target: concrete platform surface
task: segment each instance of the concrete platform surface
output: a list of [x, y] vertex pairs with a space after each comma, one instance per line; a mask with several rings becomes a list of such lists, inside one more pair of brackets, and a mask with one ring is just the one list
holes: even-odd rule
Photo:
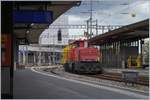
[[29, 69], [26, 69], [22, 70], [17, 70], [13, 73], [15, 74], [14, 81], [14, 99], [137, 99], [142, 98], [147, 99], [147, 97], [143, 96], [139, 96], [139, 94], [132, 93], [130, 92], [126, 92], [121, 90], [113, 89], [106, 87], [101, 86], [97, 86], [81, 82], [60, 78], [62, 77], [57, 77], [52, 75], [48, 75], [37, 73], [34, 72]]

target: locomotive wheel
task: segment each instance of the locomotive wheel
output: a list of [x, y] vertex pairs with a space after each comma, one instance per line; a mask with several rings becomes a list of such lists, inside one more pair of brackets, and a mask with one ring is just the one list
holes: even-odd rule
[[74, 62], [72, 62], [71, 67], [71, 72], [74, 73], [74, 70], [75, 66]]
[[101, 74], [103, 72], [102, 68], [100, 64], [96, 62], [90, 63], [92, 62], [71, 62], [64, 64], [64, 67], [65, 71], [78, 74]]

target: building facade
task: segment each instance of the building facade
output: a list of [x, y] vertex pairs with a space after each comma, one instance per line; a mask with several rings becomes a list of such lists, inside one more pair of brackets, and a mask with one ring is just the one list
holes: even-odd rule
[[50, 65], [55, 64], [61, 64], [61, 58], [63, 50], [63, 47], [68, 44], [69, 35], [68, 34], [68, 29], [59, 29], [61, 28], [53, 29], [52, 30], [51, 25], [61, 25], [68, 24], [68, 16], [66, 15], [62, 15], [64, 16], [61, 16], [54, 22], [45, 30], [42, 33], [39, 38], [39, 44], [24, 45], [20, 45], [19, 47], [18, 60], [19, 65], [32, 66]]
[[62, 54], [64, 46], [56, 45], [55, 46], [51, 45], [28, 45], [30, 46], [24, 45], [20, 45], [19, 48], [18, 57], [18, 61], [19, 65], [32, 66], [50, 65], [57, 64], [61, 64]]

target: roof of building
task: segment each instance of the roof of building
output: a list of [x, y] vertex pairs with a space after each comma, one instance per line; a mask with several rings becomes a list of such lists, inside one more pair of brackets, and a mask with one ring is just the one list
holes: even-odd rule
[[102, 45], [106, 43], [110, 43], [120, 41], [130, 41], [128, 40], [132, 41], [140, 39], [147, 38], [149, 37], [149, 19], [144, 20], [139, 22], [124, 26], [114, 30], [107, 32], [103, 34], [101, 34], [92, 38], [88, 40], [89, 43], [95, 45]]

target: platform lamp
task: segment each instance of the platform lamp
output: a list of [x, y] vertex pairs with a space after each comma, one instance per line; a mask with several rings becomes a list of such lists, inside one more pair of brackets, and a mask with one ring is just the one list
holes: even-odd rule
[[28, 65], [28, 48], [27, 44], [28, 44], [27, 36], [30, 32], [28, 29], [25, 34], [25, 48], [26, 48], [25, 52], [26, 50], [25, 54], [26, 58], [25, 56], [25, 66]]

